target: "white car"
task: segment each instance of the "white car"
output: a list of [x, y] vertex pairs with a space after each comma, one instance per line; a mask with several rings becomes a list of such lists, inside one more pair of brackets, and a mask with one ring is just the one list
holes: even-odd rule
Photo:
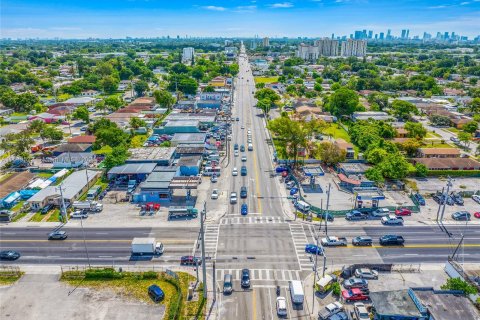
[[218, 189], [214, 189], [212, 190], [211, 199], [218, 199], [219, 195]]
[[216, 183], [218, 180], [217, 176], [215, 175], [214, 174], [211, 178], [211, 182], [214, 183]]
[[355, 275], [357, 278], [372, 279], [378, 279], [378, 273], [377, 271], [366, 268], [355, 269]]
[[247, 134], [251, 134], [251, 130], [249, 129], [248, 128]]
[[78, 218], [83, 219], [88, 218], [88, 213], [83, 211], [77, 210], [78, 211], [74, 211], [70, 216], [70, 218]]
[[388, 208], [379, 208], [377, 209], [371, 213], [372, 216], [377, 217], [383, 217], [389, 215], [390, 212]]
[[240, 151], [236, 150], [235, 149], [234, 154], [235, 157], [239, 156], [239, 152]]
[[237, 167], [234, 167], [232, 171], [232, 175], [234, 176], [238, 176], [238, 171]]
[[241, 129], [245, 129], [245, 128], [242, 124]]
[[230, 204], [236, 204], [238, 199], [237, 197], [237, 193], [235, 192], [231, 192], [230, 197]]
[[246, 156], [242, 156], [241, 160], [242, 162], [246, 162], [247, 161], [247, 157]]
[[356, 302], [358, 303], [354, 303], [354, 312], [357, 320], [369, 320], [370, 318], [369, 313], [364, 304], [360, 302]]
[[276, 298], [276, 305], [277, 315], [281, 317], [286, 316], [287, 316], [287, 305], [285, 297], [280, 297], [282, 296]]
[[478, 195], [472, 195], [472, 199], [476, 202], [480, 204], [480, 196]]

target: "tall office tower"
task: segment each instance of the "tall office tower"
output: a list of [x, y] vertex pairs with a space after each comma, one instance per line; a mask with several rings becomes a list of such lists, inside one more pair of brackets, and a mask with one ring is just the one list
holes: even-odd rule
[[378, 40], [378, 34], [375, 34], [374, 37], [375, 40]]
[[257, 42], [254, 40], [252, 40], [251, 43], [251, 49], [254, 50], [257, 48]]
[[270, 46], [269, 43], [269, 39], [268, 37], [264, 37], [263, 40], [263, 45], [264, 47], [268, 47]]
[[406, 39], [409, 39], [409, 29], [407, 29], [406, 32]]
[[445, 32], [444, 35], [444, 40], [448, 40], [449, 38], [449, 32]]
[[187, 48], [183, 48], [182, 61], [182, 62], [191, 61], [193, 60], [194, 52], [194, 48], [192, 47], [185, 47]]
[[317, 60], [319, 56], [318, 47], [302, 43], [298, 45], [296, 53], [296, 56], [304, 60], [312, 61]]
[[403, 29], [402, 28], [401, 35], [401, 39], [405, 39], [406, 38], [406, 34], [407, 30]]
[[389, 28], [387, 31], [387, 38], [386, 36], [387, 40], [389, 40], [391, 39], [391, 31]]
[[437, 40], [441, 40], [442, 38], [442, 36], [440, 32], [437, 32], [436, 38]]
[[368, 32], [368, 39], [372, 39], [373, 37], [373, 31], [371, 30], [369, 31]]
[[334, 37], [334, 33], [332, 33], [331, 38], [332, 39], [336, 38]]
[[366, 55], [367, 41], [365, 40], [356, 40], [350, 39], [341, 43], [341, 51], [340, 55], [346, 57], [356, 56], [357, 57], [362, 57]]
[[379, 37], [380, 40], [384, 40], [384, 32], [380, 32]]
[[328, 38], [325, 38], [317, 40], [314, 42], [314, 46], [317, 47], [319, 57], [320, 56], [338, 56], [339, 41], [337, 40], [333, 40]]
[[363, 33], [362, 31], [357, 31], [359, 30], [355, 31], [354, 39], [358, 39], [356, 40], [362, 39]]

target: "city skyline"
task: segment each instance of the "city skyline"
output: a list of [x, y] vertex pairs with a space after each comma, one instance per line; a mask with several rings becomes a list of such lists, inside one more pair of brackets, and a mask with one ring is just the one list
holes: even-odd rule
[[357, 30], [372, 30], [377, 34], [391, 30], [392, 35], [400, 37], [403, 30], [408, 29], [410, 39], [418, 35], [421, 39], [424, 31], [435, 36], [437, 32], [450, 32], [472, 39], [480, 34], [480, 0], [462, 1], [398, 1], [393, 4], [389, 1], [345, 0], [273, 1], [257, 1], [243, 2], [234, 0], [226, 4], [221, 1], [186, 1], [179, 3], [167, 2], [159, 0], [82, 1], [76, 4], [51, 1], [20, 0], [16, 1], [7, 0], [3, 2], [1, 29], [3, 38], [107, 38], [180, 36], [205, 37], [250, 37], [254, 35], [274, 37], [324, 37], [333, 34], [348, 37]]

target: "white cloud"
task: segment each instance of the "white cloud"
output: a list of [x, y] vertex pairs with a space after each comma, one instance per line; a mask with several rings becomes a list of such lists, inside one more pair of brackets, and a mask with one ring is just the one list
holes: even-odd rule
[[465, 2], [461, 2], [460, 5], [467, 5], [471, 3], [467, 1]]
[[211, 6], [203, 6], [202, 8], [207, 10], [216, 11], [225, 11], [226, 9], [225, 7], [217, 6], [209, 5]]
[[281, 3], [275, 3], [269, 6], [272, 8], [289, 8], [293, 7], [293, 4], [289, 2], [285, 2]]
[[430, 9], [441, 9], [449, 7], [446, 5], [436, 5], [438, 6], [433, 6], [427, 7]]
[[255, 5], [250, 5], [248, 6], [237, 6], [234, 11], [238, 13], [246, 13], [255, 11], [257, 8], [257, 6]]

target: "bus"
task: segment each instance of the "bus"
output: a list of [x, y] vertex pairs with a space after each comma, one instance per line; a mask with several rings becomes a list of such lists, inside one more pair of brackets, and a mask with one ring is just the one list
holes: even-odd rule
[[205, 176], [209, 176], [216, 175], [217, 177], [220, 176], [221, 170], [222, 169], [218, 166], [219, 167], [205, 167], [205, 169], [203, 171], [203, 175]]
[[101, 186], [94, 186], [88, 190], [86, 199], [89, 200], [95, 200], [98, 195], [100, 194], [101, 190]]

